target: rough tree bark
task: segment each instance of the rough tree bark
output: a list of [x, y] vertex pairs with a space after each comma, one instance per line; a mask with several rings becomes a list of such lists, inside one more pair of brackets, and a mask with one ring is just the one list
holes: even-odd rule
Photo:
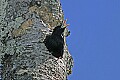
[[[64, 37], [65, 44], [64, 45], [64, 54], [62, 59], [58, 59], [51, 55], [51, 54], [47, 49], [44, 43], [43, 42], [46, 36], [46, 35], [50, 35], [55, 26], [59, 25], [64, 19], [64, 17], [62, 9], [59, 0], [0, 0], [0, 61], [2, 65], [2, 80], [66, 80], [68, 75], [71, 73], [71, 69], [73, 65], [73, 60], [67, 48], [66, 42], [66, 38]], [[67, 36], [68, 32], [67, 28], [64, 33], [64, 36]]]

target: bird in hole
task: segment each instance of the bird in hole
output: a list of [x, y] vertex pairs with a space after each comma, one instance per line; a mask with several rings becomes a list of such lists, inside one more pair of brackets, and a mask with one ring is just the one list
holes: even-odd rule
[[48, 51], [52, 53], [53, 56], [59, 59], [63, 57], [64, 49], [64, 31], [67, 26], [69, 26], [69, 24], [66, 24], [66, 21], [68, 20], [64, 20], [60, 25], [54, 28], [52, 34], [47, 36], [46, 37], [44, 41], [46, 48], [47, 46]]

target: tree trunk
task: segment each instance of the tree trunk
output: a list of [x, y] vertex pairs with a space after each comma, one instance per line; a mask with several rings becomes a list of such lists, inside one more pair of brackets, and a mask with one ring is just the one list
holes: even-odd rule
[[[43, 42], [46, 36], [51, 34], [54, 28], [60, 24], [64, 19], [64, 17], [59, 0], [0, 0], [0, 59], [2, 71], [0, 69], [2, 76], [2, 80], [66, 80], [68, 75], [71, 73], [71, 69], [73, 65], [73, 60], [67, 48], [66, 42], [66, 38], [64, 37], [64, 43], [65, 41], [64, 48], [64, 52], [63, 57], [62, 59], [58, 59], [51, 54], [48, 50]], [[64, 33], [65, 37], [68, 33], [68, 30], [66, 29]]]

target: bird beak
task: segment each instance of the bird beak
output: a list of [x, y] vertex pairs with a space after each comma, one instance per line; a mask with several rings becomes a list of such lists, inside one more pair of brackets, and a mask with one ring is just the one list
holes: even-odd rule
[[62, 28], [65, 28], [70, 25], [65, 22], [67, 22], [67, 18], [66, 20], [64, 20], [62, 24]]

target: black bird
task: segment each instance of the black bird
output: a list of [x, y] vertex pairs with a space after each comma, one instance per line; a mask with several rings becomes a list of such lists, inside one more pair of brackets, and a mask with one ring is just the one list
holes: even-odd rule
[[[44, 41], [46, 48], [47, 46], [48, 51], [50, 51], [54, 57], [58, 58], [62, 58], [63, 57], [64, 47], [64, 39], [63, 35], [64, 31], [67, 26], [66, 24], [62, 23], [60, 25], [54, 28], [52, 34], [48, 36], [46, 36], [46, 39]], [[65, 21], [65, 23], [66, 23], [66, 22]]]

